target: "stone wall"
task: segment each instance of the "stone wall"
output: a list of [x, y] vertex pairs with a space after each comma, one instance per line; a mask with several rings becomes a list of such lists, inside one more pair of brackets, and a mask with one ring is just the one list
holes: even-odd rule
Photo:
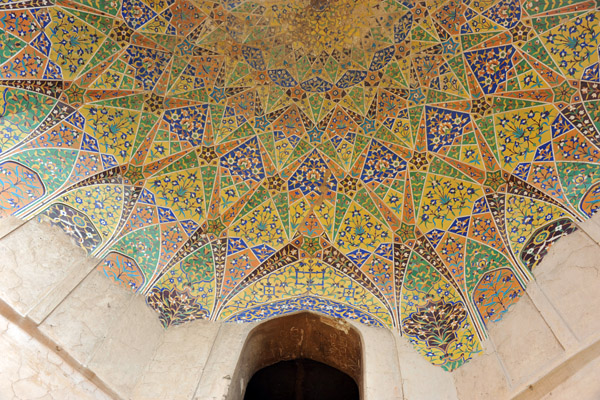
[[[0, 221], [0, 353], [8, 356], [0, 358], [0, 398], [48, 398], [199, 399], [226, 399], [231, 385], [245, 385], [232, 381], [239, 356], [249, 333], [258, 324], [226, 324], [197, 321], [165, 330], [142, 297], [113, 284], [95, 269], [97, 260], [86, 258], [84, 252], [59, 230], [45, 223], [8, 218]], [[560, 240], [536, 269], [536, 280], [530, 284], [525, 295], [499, 322], [491, 324], [484, 352], [451, 374], [431, 365], [414, 350], [406, 339], [386, 330], [352, 324], [360, 333], [364, 350], [364, 400], [411, 399], [529, 399], [600, 399], [600, 384], [596, 379], [600, 369], [600, 222], [598, 217], [583, 224], [578, 232]]]

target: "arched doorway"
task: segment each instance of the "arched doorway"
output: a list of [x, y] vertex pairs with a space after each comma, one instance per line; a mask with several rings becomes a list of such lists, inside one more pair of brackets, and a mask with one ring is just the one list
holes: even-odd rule
[[359, 392], [357, 383], [348, 375], [337, 369], [310, 359], [295, 359], [297, 360], [282, 361], [264, 368], [255, 373], [248, 383], [243, 400], [359, 400]]
[[[339, 379], [351, 386], [354, 384], [358, 391], [356, 399], [362, 398], [363, 388], [363, 348], [361, 336], [356, 329], [343, 320], [309, 312], [301, 312], [271, 319], [260, 324], [250, 332], [244, 345], [233, 376], [227, 400], [242, 400], [252, 377], [256, 374], [259, 380], [261, 375], [269, 374], [268, 366], [275, 366], [270, 373], [281, 374], [289, 374], [288, 378], [302, 389], [302, 385], [306, 385], [305, 379], [312, 377], [324, 377], [329, 374], [330, 381]], [[316, 381], [310, 385], [320, 385]], [[303, 399], [309, 400], [310, 396]], [[275, 379], [272, 375], [270, 379]]]

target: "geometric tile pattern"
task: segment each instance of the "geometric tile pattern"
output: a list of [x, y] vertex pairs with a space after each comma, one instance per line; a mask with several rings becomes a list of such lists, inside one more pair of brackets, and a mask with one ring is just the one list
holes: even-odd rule
[[520, 298], [537, 265], [557, 239], [571, 232], [600, 208], [600, 4], [593, 0], [269, 0], [257, 2], [246, 0], [0, 0], [0, 214], [49, 220], [75, 239], [89, 254], [104, 259], [100, 267], [110, 279], [143, 295], [166, 327], [196, 319], [254, 321], [299, 310], [309, 310], [399, 330], [426, 359], [451, 371], [479, 352], [489, 324], [498, 320]]

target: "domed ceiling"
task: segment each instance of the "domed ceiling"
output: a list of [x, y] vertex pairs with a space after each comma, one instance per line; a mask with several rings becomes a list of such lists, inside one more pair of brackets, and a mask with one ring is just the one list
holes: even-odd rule
[[517, 301], [549, 246], [595, 212], [600, 205], [600, 80], [598, 59], [600, 5], [593, 1], [557, 0], [404, 0], [0, 0], [0, 214], [44, 219], [59, 226], [93, 256], [104, 259], [99, 267], [110, 279], [144, 296], [166, 327], [195, 319], [254, 321], [299, 310], [309, 310], [398, 330], [431, 362], [451, 371], [479, 352], [489, 324], [498, 320]]

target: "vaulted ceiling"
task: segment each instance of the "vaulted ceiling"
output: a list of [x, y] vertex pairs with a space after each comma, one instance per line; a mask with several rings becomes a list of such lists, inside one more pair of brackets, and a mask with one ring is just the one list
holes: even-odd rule
[[598, 210], [600, 198], [600, 68], [598, 62], [600, 4], [593, 1], [559, 0], [403, 0], [0, 0], [0, 215], [47, 219], [75, 238], [90, 255], [103, 259], [99, 267], [111, 280], [143, 295], [166, 327], [196, 319], [254, 321], [299, 310], [310, 310], [401, 331], [430, 362], [452, 371], [480, 350], [488, 325], [498, 320], [519, 298], [549, 246]]

